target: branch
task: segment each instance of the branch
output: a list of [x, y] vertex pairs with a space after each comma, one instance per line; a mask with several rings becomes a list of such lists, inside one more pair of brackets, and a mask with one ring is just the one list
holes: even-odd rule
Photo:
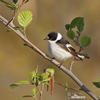
[[[60, 63], [53, 59], [43, 52], [28, 40], [19, 30], [14, 30], [16, 29], [12, 28], [16, 26], [11, 22], [12, 23], [9, 23], [8, 27], [14, 31], [25, 43], [25, 45], [32, 49], [32, 50], [36, 52], [44, 58], [49, 61], [56, 66], [61, 70], [67, 75], [70, 77], [77, 83], [81, 90], [88, 94], [93, 100], [100, 100], [98, 97], [96, 97], [94, 93], [91, 92], [93, 91], [91, 91], [77, 78], [70, 70], [66, 69], [67, 68], [62, 65], [60, 65]], [[9, 21], [4, 18], [5, 17], [0, 16], [0, 21], [4, 24], [6, 25], [8, 22]]]

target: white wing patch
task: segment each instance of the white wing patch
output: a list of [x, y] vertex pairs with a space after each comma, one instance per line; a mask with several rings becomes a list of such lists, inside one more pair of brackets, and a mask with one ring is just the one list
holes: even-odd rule
[[79, 55], [77, 56], [83, 59], [86, 58], [82, 55], [77, 54]]
[[66, 44], [66, 46], [70, 52], [71, 50], [68, 48], [71, 47], [73, 48], [71, 44]]
[[72, 45], [70, 44], [66, 44], [67, 48], [72, 47]]

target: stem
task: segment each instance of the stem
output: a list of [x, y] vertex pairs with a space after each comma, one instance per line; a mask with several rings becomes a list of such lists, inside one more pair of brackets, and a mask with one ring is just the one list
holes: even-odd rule
[[51, 77], [47, 86], [47, 90], [48, 92], [50, 87], [51, 81]]
[[74, 57], [70, 65], [70, 71], [72, 71], [72, 67], [75, 62], [75, 57]]
[[[28, 40], [19, 30], [14, 30], [16, 29], [12, 28], [16, 26], [12, 23], [11, 23], [7, 26], [14, 31], [26, 44], [26, 46], [27, 46], [32, 49], [32, 50], [36, 52], [40, 55], [45, 59], [49, 61], [61, 70], [67, 75], [71, 78], [74, 79], [72, 80], [76, 82], [74, 83], [77, 83], [81, 90], [85, 92], [87, 94], [94, 100], [100, 100], [97, 96], [96, 97], [94, 93], [91, 92], [93, 91], [91, 91], [77, 78], [70, 70], [66, 69], [67, 68], [62, 65], [60, 65], [60, 63], [53, 59], [43, 52]], [[4, 18], [5, 17], [0, 16], [0, 21], [4, 24], [6, 25], [8, 22], [9, 21]]]
[[81, 33], [77, 31], [76, 30], [77, 35], [76, 35], [74, 40], [72, 41], [76, 43], [75, 44], [79, 47], [79, 51], [77, 52], [81, 52], [83, 49], [83, 48], [79, 42], [80, 35]]
[[12, 22], [12, 24], [14, 20], [16, 15], [16, 10], [14, 10], [13, 14], [14, 14], [12, 18], [10, 19], [6, 25], [6, 26], [10, 25], [8, 24]]
[[42, 97], [44, 86], [42, 83], [40, 88], [41, 88], [39, 91], [40, 95], [39, 100], [42, 100]]
[[27, 38], [26, 35], [26, 28], [24, 28], [23, 31], [25, 37]]
[[[7, 27], [8, 25], [8, 24], [12, 22], [12, 24], [14, 20], [18, 11], [23, 5], [24, 3], [23, 2], [19, 5], [18, 10], [16, 9], [15, 8], [13, 14], [14, 14], [12, 18], [10, 19], [6, 25]], [[2, 0], [0, 0], [1, 1], [7, 4], [8, 3]]]

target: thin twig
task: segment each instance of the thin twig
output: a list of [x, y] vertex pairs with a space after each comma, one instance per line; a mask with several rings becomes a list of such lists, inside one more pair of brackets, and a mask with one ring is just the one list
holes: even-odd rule
[[23, 31], [25, 37], [27, 38], [26, 33], [26, 28], [24, 28]]
[[40, 93], [39, 100], [42, 100], [42, 98], [44, 86], [45, 85], [41, 84], [39, 92]]
[[[20, 8], [25, 4], [25, 0], [24, 3], [22, 0], [21, 5], [20, 3], [18, 8], [13, 10], [14, 11], [13, 14], [12, 18], [10, 19], [6, 25], [7, 27], [8, 25], [8, 24], [12, 22], [12, 24], [17, 14], [18, 10], [22, 9]], [[26, 35], [25, 34], [25, 36], [26, 36]]]
[[67, 87], [63, 84], [59, 83], [60, 82], [56, 82], [54, 83], [64, 88], [65, 90], [67, 88], [67, 90], [72, 90], [76, 92], [81, 95], [83, 94], [79, 92], [81, 92], [80, 89], [73, 88]]
[[60, 83], [56, 81], [55, 80], [55, 84], [56, 84], [64, 88], [66, 88], [70, 90], [73, 90], [79, 92], [81, 90], [78, 89], [66, 87], [65, 85]]
[[8, 24], [12, 22], [12, 24], [14, 20], [16, 15], [16, 8], [13, 13], [13, 17], [10, 19], [6, 25], [6, 26], [10, 25]]
[[[75, 83], [77, 83], [81, 90], [88, 94], [93, 100], [98, 100], [100, 99], [96, 96], [95, 95], [95, 94], [91, 92], [93, 91], [91, 91], [77, 78], [70, 70], [66, 69], [67, 68], [62, 65], [60, 65], [60, 63], [53, 59], [43, 52], [28, 40], [19, 30], [14, 30], [16, 29], [12, 28], [16, 26], [12, 23], [11, 23], [7, 26], [14, 31], [22, 40], [26, 42], [26, 45], [36, 52], [44, 58], [49, 61], [56, 66], [61, 70], [75, 81]], [[8, 22], [9, 21], [4, 18], [5, 17], [0, 16], [0, 21], [6, 25]]]
[[75, 63], [75, 57], [74, 57], [70, 65], [70, 71], [72, 71], [73, 64]]
[[83, 47], [81, 45], [79, 41], [80, 37], [80, 35], [81, 33], [77, 31], [75, 32], [77, 33], [73, 41], [74, 43], [75, 41], [75, 43], [79, 48], [79, 52], [78, 50], [79, 54], [83, 49]]

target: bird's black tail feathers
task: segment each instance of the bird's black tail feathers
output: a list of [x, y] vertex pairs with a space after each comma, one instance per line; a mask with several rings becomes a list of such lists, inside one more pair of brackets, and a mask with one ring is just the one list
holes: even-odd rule
[[80, 60], [87, 59], [91, 58], [87, 55], [85, 54], [83, 54], [78, 52], [77, 55]]

